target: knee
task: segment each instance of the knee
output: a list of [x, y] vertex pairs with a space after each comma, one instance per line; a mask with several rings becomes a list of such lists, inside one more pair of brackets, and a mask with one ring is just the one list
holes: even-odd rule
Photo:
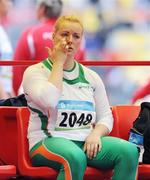
[[84, 153], [85, 152], [80, 151], [82, 152], [69, 152], [68, 158], [67, 159], [69, 163], [70, 164], [74, 166], [74, 167], [78, 167], [78, 169], [83, 169], [84, 168], [85, 169], [87, 165], [87, 162], [86, 157]]
[[69, 169], [71, 172], [73, 179], [83, 179], [84, 174], [86, 169], [87, 164], [86, 157], [84, 153], [85, 152], [79, 151], [79, 152], [74, 151], [72, 152], [68, 152], [67, 157], [66, 159], [69, 165]]
[[139, 153], [136, 145], [128, 142], [126, 143], [124, 143], [126, 144], [122, 146], [120, 153], [121, 153], [120, 156], [121, 159], [119, 159], [125, 163], [127, 163], [130, 168], [133, 168], [137, 166], [138, 164]]

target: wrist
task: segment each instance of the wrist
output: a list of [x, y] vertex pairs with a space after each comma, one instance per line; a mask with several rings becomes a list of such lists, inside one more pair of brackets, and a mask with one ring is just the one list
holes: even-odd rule
[[58, 52], [57, 54], [53, 54], [52, 53], [51, 58], [54, 66], [55, 63], [57, 66], [64, 66], [64, 64], [66, 60], [66, 56], [62, 55], [63, 54]]
[[102, 137], [100, 136], [102, 136], [100, 132], [95, 129], [92, 129], [94, 130], [90, 133], [94, 136]]
[[58, 68], [59, 67], [63, 69], [64, 63], [61, 61], [54, 61], [53, 63], [53, 67], [57, 67]]

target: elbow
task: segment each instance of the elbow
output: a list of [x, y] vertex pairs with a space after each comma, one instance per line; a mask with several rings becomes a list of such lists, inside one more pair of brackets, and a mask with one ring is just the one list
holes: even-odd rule
[[55, 96], [47, 97], [47, 99], [45, 99], [45, 96], [44, 98], [42, 94], [40, 97], [39, 95], [39, 103], [42, 107], [47, 109], [48, 108], [55, 108], [57, 106], [59, 99], [60, 98], [53, 97]]
[[24, 86], [24, 93], [25, 91], [27, 95], [28, 93], [29, 99], [31, 99], [31, 102], [35, 103], [35, 104], [43, 109], [54, 108], [56, 107], [61, 96], [61, 91], [54, 86], [53, 84], [49, 83], [45, 82], [47, 83], [41, 83], [37, 85], [39, 86], [33, 86], [29, 87], [29, 85], [26, 89]]
[[111, 117], [106, 117], [108, 118], [104, 118], [97, 122], [99, 123], [96, 124], [101, 124], [105, 126], [107, 128], [108, 132], [109, 135], [113, 128], [113, 118]]
[[57, 89], [46, 87], [48, 88], [44, 87], [40, 87], [42, 88], [39, 88], [33, 96], [34, 96], [34, 99], [36, 103], [37, 104], [44, 108], [44, 109], [47, 108], [45, 109], [50, 108], [55, 108], [57, 105], [61, 95], [61, 92]]
[[110, 134], [113, 128], [113, 124], [111, 125], [109, 125], [108, 130], [108, 134]]
[[39, 97], [34, 100], [38, 102], [36, 103], [42, 107], [47, 109], [48, 108], [55, 108], [57, 106], [60, 96], [59, 96], [55, 94], [51, 94], [47, 95], [44, 93], [40, 91], [40, 93], [39, 91], [36, 95], [36, 97]]

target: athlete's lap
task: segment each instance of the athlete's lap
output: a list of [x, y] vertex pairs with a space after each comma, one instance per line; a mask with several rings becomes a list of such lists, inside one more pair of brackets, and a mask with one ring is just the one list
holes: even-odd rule
[[[102, 143], [102, 147], [100, 152], [97, 154], [96, 158], [92, 159], [95, 160], [93, 161], [101, 159], [106, 158], [107, 155], [108, 159], [111, 155], [111, 158], [116, 158], [115, 156], [121, 155], [127, 152], [132, 150], [132, 148], [135, 148], [135, 145], [125, 140], [119, 138], [108, 136], [106, 136], [101, 138]], [[81, 148], [72, 141], [65, 138], [57, 137], [49, 137], [51, 138], [46, 138], [43, 142], [47, 148], [53, 151], [57, 154], [64, 155], [67, 153], [71, 152], [80, 154], [80, 152], [83, 156], [83, 149], [82, 151], [83, 145], [84, 144], [83, 142]]]
[[113, 168], [115, 164], [119, 158], [124, 158], [133, 152], [133, 155], [136, 150], [137, 152], [136, 146], [133, 144], [125, 140], [119, 138], [108, 136], [101, 138], [102, 143], [102, 147], [100, 151], [95, 158], [91, 159], [87, 159], [89, 160], [87, 162], [89, 166], [93, 166], [94, 167], [108, 169]]
[[[102, 143], [102, 147], [100, 151], [95, 158], [91, 159], [88, 159], [87, 157], [87, 162], [89, 166], [93, 166], [94, 167], [108, 169], [113, 168], [115, 163], [117, 159], [124, 156], [126, 158], [130, 152], [135, 151], [136, 147], [131, 143], [122, 139], [109, 136], [107, 136], [101, 138]], [[42, 142], [44, 145], [49, 151], [62, 156], [63, 157], [69, 160], [70, 158], [84, 160], [82, 161], [86, 161], [86, 156], [82, 148], [84, 143], [80, 143], [78, 145], [72, 141], [64, 138], [58, 137], [48, 137]]]
[[85, 155], [82, 149], [78, 146], [72, 141], [64, 138], [58, 137], [53, 137], [51, 138], [46, 138], [43, 142], [44, 144], [48, 149], [56, 154], [60, 155], [64, 157], [76, 156], [74, 157], [78, 158], [81, 158], [83, 156], [84, 159], [85, 157]]

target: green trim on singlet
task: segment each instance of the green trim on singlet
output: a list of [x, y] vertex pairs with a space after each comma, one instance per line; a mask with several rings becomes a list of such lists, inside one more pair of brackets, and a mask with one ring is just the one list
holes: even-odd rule
[[[52, 69], [53, 62], [51, 60], [47, 58], [47, 59], [42, 62], [49, 70], [53, 70]], [[72, 69], [69, 70], [65, 70], [63, 71], [70, 72], [74, 70], [76, 66], [76, 62], [74, 62], [74, 65]]]
[[79, 83], [79, 82], [87, 84], [89, 84], [89, 83], [86, 79], [84, 75], [84, 71], [81, 65], [78, 63], [79, 69], [79, 76], [76, 78], [72, 80], [70, 80], [63, 78], [63, 80], [67, 83], [72, 85], [73, 84]]
[[55, 131], [64, 131], [75, 130], [86, 129], [90, 129], [91, 127], [89, 124], [88, 126], [76, 128], [55, 128]]
[[63, 70], [66, 72], [70, 72], [74, 70], [76, 66], [76, 62], [74, 62], [74, 65], [72, 69], [68, 70]]
[[47, 136], [51, 136], [51, 135], [48, 131], [47, 127], [48, 123], [48, 117], [41, 112], [40, 110], [33, 108], [32, 107], [28, 106], [33, 112], [37, 113], [41, 121], [41, 128], [45, 134]]
[[[77, 63], [79, 67], [79, 76], [76, 78], [72, 80], [70, 80], [63, 78], [63, 81], [67, 83], [67, 84], [71, 84], [71, 85], [81, 82], [82, 83], [89, 84], [89, 83], [86, 79], [84, 73], [84, 71], [81, 65], [82, 64], [80, 64], [76, 62], [75, 63], [75, 64], [73, 68], [72, 69], [72, 70], [67, 71], [70, 72], [74, 70], [76, 66]], [[53, 64], [51, 60], [49, 59], [47, 59], [41, 62], [47, 67], [45, 68], [48, 68], [51, 72], [52, 68], [52, 64]]]
[[54, 64], [50, 61], [52, 60], [49, 60], [48, 58], [43, 61], [42, 62], [46, 67], [47, 68], [51, 71], [52, 69], [52, 64]]

